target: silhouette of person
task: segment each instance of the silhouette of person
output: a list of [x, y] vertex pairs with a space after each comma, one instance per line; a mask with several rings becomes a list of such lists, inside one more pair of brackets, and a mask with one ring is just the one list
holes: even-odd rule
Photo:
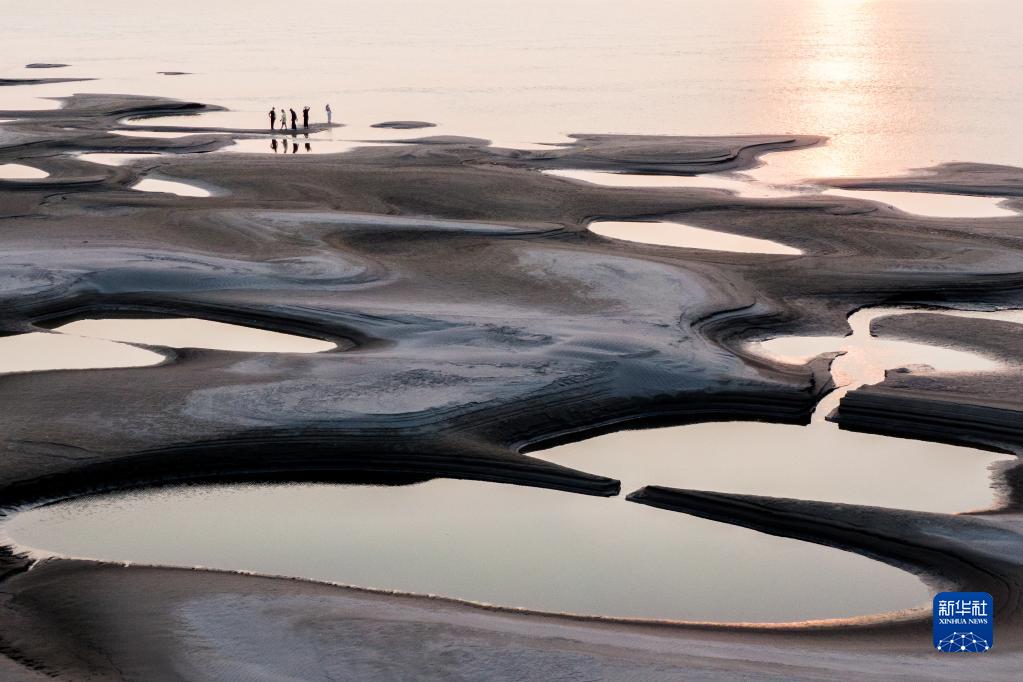
[[280, 118], [281, 122], [280, 129], [285, 131], [287, 124], [287, 120], [286, 113], [283, 106], [280, 111]]
[[331, 125], [332, 121], [332, 110], [328, 102], [325, 107], [328, 125]]
[[291, 127], [293, 131], [297, 130], [297, 115], [294, 109], [289, 109], [290, 113], [291, 121]]
[[269, 112], [270, 124], [270, 129], [272, 132], [275, 128], [276, 112], [275, 108], [271, 108]]
[[275, 154], [278, 153], [278, 143], [276, 139], [272, 139], [271, 144], [272, 149]]
[[309, 113], [310, 109], [308, 105], [303, 108], [303, 127], [308, 129], [309, 125]]

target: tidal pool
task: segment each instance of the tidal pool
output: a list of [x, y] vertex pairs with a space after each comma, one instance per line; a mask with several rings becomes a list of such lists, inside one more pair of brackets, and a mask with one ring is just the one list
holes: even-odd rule
[[1017, 216], [1021, 215], [1001, 204], [1007, 199], [999, 197], [988, 197], [938, 193], [832, 189], [827, 189], [824, 195], [846, 197], [886, 204], [905, 212], [928, 217], [997, 217]]
[[666, 221], [654, 222], [622, 221], [596, 221], [588, 224], [588, 229], [599, 235], [614, 239], [667, 246], [709, 250], [784, 255], [801, 255], [802, 251], [793, 247], [767, 240], [738, 235]]
[[208, 197], [213, 196], [211, 192], [200, 187], [183, 182], [163, 180], [151, 178], [146, 178], [131, 187], [131, 189], [144, 192], [167, 193], [180, 196], [197, 197]]
[[[536, 142], [501, 140], [491, 140], [489, 147], [508, 149], [538, 151], [549, 151], [573, 145], [576, 141], [575, 139], [562, 136], [561, 140], [554, 142]], [[547, 172], [553, 173], [556, 171], [548, 171]]]
[[773, 622], [851, 616], [924, 605], [932, 592], [913, 575], [858, 555], [614, 499], [498, 484], [443, 479], [402, 487], [305, 485], [283, 486], [219, 486], [175, 488], [85, 498], [17, 513], [4, 528], [20, 548], [36, 548], [38, 553], [143, 563], [253, 571], [549, 611], [641, 618]]
[[[714, 422], [683, 426], [618, 432], [530, 454], [536, 457], [620, 480], [625, 493], [650, 484], [679, 488], [827, 501], [944, 513], [952, 513], [988, 509], [1000, 502], [991, 485], [993, 473], [1016, 457], [969, 448], [841, 430], [825, 421], [803, 426], [748, 422]], [[914, 486], [905, 486], [905, 480], [914, 480]]]
[[63, 369], [88, 369], [126, 367], [140, 367], [158, 364], [165, 359], [162, 355], [148, 350], [106, 340], [85, 338], [56, 333], [36, 332], [0, 337], [0, 374]]
[[[1005, 198], [936, 193], [863, 190], [847, 190], [815, 185], [811, 181], [794, 179], [786, 175], [785, 171], [768, 170], [766, 163], [759, 168], [742, 173], [706, 174], [693, 176], [671, 175], [651, 175], [595, 171], [563, 170], [542, 171], [546, 174], [609, 187], [663, 188], [695, 188], [724, 190], [746, 198], [781, 198], [797, 196], [836, 196], [883, 203], [905, 212], [928, 217], [997, 217], [1018, 216], [1018, 213], [1004, 206]], [[786, 154], [771, 154], [770, 164], [784, 165]], [[786, 182], [772, 183], [768, 178], [787, 178]], [[787, 153], [798, 157], [801, 151]]]
[[848, 321], [851, 331], [848, 336], [782, 336], [751, 343], [749, 347], [752, 352], [784, 362], [801, 364], [822, 353], [835, 352], [843, 353], [831, 364], [831, 373], [837, 388], [822, 399], [815, 410], [815, 419], [824, 420], [838, 405], [844, 395], [857, 387], [883, 382], [886, 370], [913, 365], [927, 365], [939, 372], [980, 372], [995, 371], [1005, 368], [1000, 361], [972, 351], [965, 351], [933, 344], [928, 344], [871, 336], [870, 328], [871, 321], [882, 316], [919, 312], [941, 313], [953, 317], [992, 319], [1013, 322], [1023, 322], [1023, 311], [998, 311], [992, 312], [920, 309], [905, 307], [873, 307], [861, 309], [849, 316]]
[[194, 318], [161, 318], [155, 319], [109, 318], [79, 320], [54, 328], [56, 332], [112, 341], [158, 345], [180, 348], [201, 348], [250, 352], [301, 353], [313, 353], [336, 349], [336, 344], [327, 341], [267, 330]]
[[604, 186], [617, 187], [660, 188], [690, 188], [726, 190], [739, 196], [751, 198], [776, 198], [793, 196], [805, 192], [801, 188], [790, 186], [779, 186], [755, 182], [740, 174], [707, 174], [690, 176], [676, 175], [655, 175], [612, 172], [569, 170], [542, 171], [548, 175], [581, 181]]
[[78, 159], [104, 165], [121, 166], [137, 160], [144, 159], [152, 160], [158, 158], [159, 155], [155, 153], [114, 153], [90, 152], [88, 153], [81, 153], [76, 155]]
[[144, 367], [161, 363], [165, 358], [160, 354], [128, 344], [158, 345], [179, 348], [204, 348], [248, 352], [285, 353], [315, 353], [335, 349], [337, 344], [317, 339], [194, 318], [164, 318], [160, 319], [92, 319], [80, 320], [60, 326], [48, 332], [36, 332], [0, 337], [0, 374], [65, 369], [94, 369], [124, 367]]
[[[509, 485], [441, 479], [408, 486], [236, 485], [181, 487], [88, 497], [16, 513], [4, 527], [13, 542], [36, 553], [142, 563], [252, 571], [540, 610], [611, 616], [682, 620], [773, 622], [854, 616], [919, 606], [930, 600], [931, 590], [912, 575], [854, 554], [627, 502], [623, 496], [609, 499]], [[988, 508], [998, 503], [990, 484], [991, 473], [1014, 458], [980, 450], [842, 431], [822, 421], [806, 427], [734, 422], [615, 433], [534, 453], [535, 457], [622, 480], [624, 494], [647, 484], [861, 504], [948, 513]], [[869, 373], [850, 368], [850, 386], [892, 362], [869, 334], [870, 319], [908, 309], [875, 307], [851, 316], [852, 336], [760, 345], [799, 362], [826, 347], [871, 357]], [[984, 371], [1000, 366], [983, 356], [919, 344], [905, 344], [906, 359], [948, 369]], [[156, 321], [77, 321], [77, 333], [97, 333], [90, 324], [151, 323]], [[168, 343], [128, 332], [101, 330], [112, 338]], [[980, 313], [956, 311], [956, 315], [1019, 318], [1020, 312]]]
[[116, 135], [132, 137], [151, 138], [161, 138], [172, 139], [190, 136], [195, 133], [183, 132], [169, 132], [138, 130], [112, 130], [111, 133]]
[[50, 176], [47, 172], [33, 167], [21, 164], [8, 163], [6, 164], [0, 164], [0, 179], [7, 180], [20, 180], [41, 179]]

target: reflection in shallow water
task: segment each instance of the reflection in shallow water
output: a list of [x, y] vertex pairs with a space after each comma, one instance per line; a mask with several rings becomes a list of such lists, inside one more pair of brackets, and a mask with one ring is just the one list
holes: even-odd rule
[[237, 153], [294, 154], [313, 153], [322, 154], [343, 153], [362, 147], [378, 146], [382, 143], [377, 143], [354, 140], [335, 140], [319, 138], [312, 138], [300, 135], [295, 137], [289, 135], [278, 138], [252, 139], [235, 140], [234, 144], [221, 148], [219, 152]]
[[866, 190], [827, 189], [825, 195], [846, 197], [884, 203], [905, 212], [923, 216], [938, 217], [994, 217], [1019, 216], [1020, 214], [1001, 205], [1006, 200], [999, 197], [984, 197], [949, 194], [914, 192], [898, 192]]
[[588, 225], [588, 229], [605, 237], [649, 244], [707, 250], [786, 255], [801, 255], [802, 251], [793, 247], [771, 241], [700, 228], [673, 222], [594, 221]]
[[148, 350], [110, 341], [77, 337], [54, 333], [27, 333], [0, 338], [0, 373], [12, 373], [64, 369], [84, 369], [126, 367], [140, 367], [158, 364], [164, 360], [163, 356]]
[[534, 142], [499, 140], [491, 140], [489, 147], [497, 148], [521, 150], [538, 151], [550, 151], [572, 145], [577, 141], [574, 139], [562, 136], [563, 140], [548, 142]]
[[90, 153], [86, 153], [76, 154], [77, 158], [89, 162], [105, 165], [121, 166], [141, 159], [154, 160], [159, 157], [159, 154], [151, 153]]
[[0, 164], [0, 179], [9, 180], [17, 180], [40, 179], [48, 177], [48, 173], [42, 170], [27, 165], [8, 163], [6, 164]]
[[[140, 131], [154, 127], [170, 127], [231, 128], [254, 129], [258, 132], [263, 121], [263, 116], [257, 116], [254, 112], [232, 111], [206, 111], [201, 113], [163, 116], [128, 117], [119, 122], [122, 126], [138, 127]], [[166, 85], [168, 81], [161, 81], [160, 85]]]
[[278, 332], [194, 318], [148, 319], [112, 319], [83, 319], [57, 327], [54, 331], [81, 336], [117, 341], [184, 348], [202, 348], [249, 352], [314, 353], [335, 349], [336, 345], [330, 342]]
[[153, 138], [161, 138], [172, 139], [186, 137], [194, 133], [184, 132], [170, 132], [150, 131], [142, 130], [138, 131], [124, 130], [112, 130], [111, 133], [117, 135], [130, 137]]
[[[691, 176], [651, 175], [591, 171], [565, 170], [543, 171], [547, 174], [605, 186], [622, 187], [721, 189], [747, 198], [777, 198], [822, 195], [845, 197], [885, 203], [905, 212], [928, 217], [995, 217], [1018, 216], [1017, 212], [1001, 205], [1006, 199], [998, 197], [984, 197], [937, 193], [852, 190], [829, 188], [795, 176], [786, 165], [790, 163], [787, 154], [774, 154], [758, 168], [742, 173], [715, 173]], [[804, 150], [789, 153], [797, 158]]]
[[127, 344], [142, 344], [180, 348], [204, 348], [245, 352], [286, 353], [316, 353], [336, 349], [336, 344], [326, 341], [248, 327], [193, 318], [167, 319], [102, 319], [80, 320], [57, 327], [50, 333], [30, 333], [0, 337], [0, 374], [61, 369], [92, 369], [122, 367], [142, 367], [157, 364], [165, 360], [162, 355]]
[[542, 171], [549, 175], [582, 181], [598, 185], [618, 187], [673, 188], [693, 188], [726, 190], [740, 196], [754, 198], [771, 198], [792, 196], [801, 193], [797, 187], [783, 187], [747, 181], [741, 174], [707, 174], [691, 176], [659, 175], [570, 170]]
[[[821, 421], [807, 427], [753, 422], [719, 422], [635, 431], [622, 431], [537, 452], [531, 456], [621, 480], [625, 493], [649, 484], [690, 489], [828, 501], [946, 513], [988, 509], [998, 502], [991, 485], [991, 467], [1001, 462], [1015, 462], [1015, 457], [970, 448], [844, 431]], [[914, 486], [905, 486], [905, 480], [914, 480]]]
[[[845, 394], [861, 386], [883, 382], [886, 370], [912, 365], [925, 364], [940, 372], [980, 372], [1001, 370], [1003, 366], [999, 361], [979, 354], [935, 345], [873, 337], [870, 333], [871, 321], [882, 316], [920, 311], [909, 307], [874, 307], [858, 310], [847, 319], [852, 332], [846, 337], [816, 336], [782, 336], [753, 343], [748, 347], [755, 353], [784, 362], [801, 364], [822, 353], [843, 352], [832, 364], [831, 371], [837, 388], [819, 402], [814, 419], [823, 420], [835, 409]], [[996, 319], [1015, 322], [1022, 320], [1020, 311], [992, 312], [948, 311], [951, 316]]]
[[146, 192], [168, 193], [180, 196], [199, 197], [209, 197], [213, 195], [207, 190], [197, 186], [177, 181], [171, 181], [149, 178], [145, 178], [138, 183], [132, 186], [131, 189]]
[[246, 570], [467, 599], [542, 610], [618, 616], [700, 620], [778, 621], [859, 615], [922, 605], [931, 594], [913, 575], [853, 554], [614, 499], [472, 481], [437, 480], [405, 487], [331, 486], [214, 486], [82, 499], [16, 514], [5, 531], [18, 544], [60, 554], [123, 561]]

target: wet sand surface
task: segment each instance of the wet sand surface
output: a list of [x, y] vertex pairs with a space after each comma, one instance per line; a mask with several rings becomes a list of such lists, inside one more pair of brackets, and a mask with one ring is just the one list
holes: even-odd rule
[[[736, 420], [805, 424], [831, 384], [827, 354], [799, 365], [754, 355], [748, 342], [780, 335], [843, 335], [852, 311], [884, 304], [1008, 307], [1023, 306], [1023, 216], [965, 219], [928, 218], [841, 196], [743, 197], [711, 189], [603, 187], [543, 174], [542, 170], [583, 170], [672, 175], [743, 170], [765, 153], [805, 148], [823, 139], [804, 135], [685, 137], [576, 134], [571, 144], [547, 150], [496, 148], [479, 139], [448, 137], [305, 156], [208, 154], [258, 130], [155, 125], [160, 116], [211, 111], [203, 104], [123, 95], [81, 95], [57, 109], [0, 112], [13, 134], [0, 140], [0, 161], [33, 165], [49, 177], [0, 181], [5, 248], [0, 257], [0, 334], [27, 334], [91, 316], [193, 317], [307, 336], [337, 344], [337, 350], [303, 355], [182, 349], [155, 367], [16, 374], [0, 376], [0, 498], [6, 506], [176, 481], [368, 481], [398, 483], [445, 477], [527, 485], [602, 497], [619, 493], [619, 480], [541, 460], [538, 448], [632, 426]], [[378, 676], [405, 676], [427, 664], [436, 675], [564, 670], [566, 676], [705, 677], [935, 679], [965, 670], [926, 651], [926, 613], [780, 629], [603, 623], [491, 611], [423, 598], [377, 595], [291, 580], [187, 570], [123, 567], [60, 559], [41, 563], [5, 556], [2, 652], [27, 669], [71, 677], [299, 677], [345, 664]], [[991, 591], [998, 606], [998, 646], [968, 669], [986, 679], [1014, 678], [1020, 659], [1019, 479], [1009, 468], [1001, 480], [1009, 504], [985, 515], [958, 515], [659, 487], [630, 492], [630, 500], [864, 554], [942, 585]], [[1009, 366], [1000, 372], [955, 377], [910, 370], [845, 395], [835, 418], [842, 427], [970, 444], [1019, 454], [1019, 361], [1004, 321], [937, 329], [919, 319], [889, 332], [903, 338], [940, 338], [997, 353]], [[789, 244], [803, 255], [769, 255], [685, 249], [604, 239], [586, 229], [594, 220], [671, 221]], [[1023, 197], [1020, 170], [963, 163], [871, 188]], [[131, 190], [147, 177], [217, 190], [203, 198]], [[195, 132], [183, 138], [141, 138], [111, 134], [139, 117], [158, 132]], [[153, 153], [118, 167], [87, 162], [75, 153]]]

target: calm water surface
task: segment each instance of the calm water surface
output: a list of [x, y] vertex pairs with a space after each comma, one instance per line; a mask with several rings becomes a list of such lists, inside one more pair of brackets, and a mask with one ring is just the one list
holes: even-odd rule
[[551, 611], [671, 619], [746, 621], [782, 621], [858, 615], [923, 605], [930, 594], [921, 581], [899, 570], [853, 554], [614, 499], [472, 481], [438, 480], [406, 487], [332, 486], [220, 486], [87, 498], [17, 514], [4, 530], [19, 544], [66, 555], [122, 561], [249, 570]]
[[[513, 142], [557, 142], [571, 132], [706, 134], [802, 132], [832, 136], [831, 145], [800, 155], [794, 174], [806, 178], [896, 171], [948, 160], [1023, 164], [1023, 141], [1017, 133], [1023, 110], [1023, 3], [1010, 0], [647, 0], [629, 3], [600, 0], [434, 1], [386, 0], [370, 3], [304, 2], [301, 20], [287, 21], [275, 0], [181, 0], [172, 4], [116, 0], [85, 5], [77, 0], [22, 4], [0, 24], [0, 77], [29, 77], [23, 65], [43, 58], [73, 64], [51, 75], [96, 76], [99, 81], [1, 89], [0, 108], [48, 105], [37, 98], [79, 92], [124, 92], [172, 96], [221, 104], [242, 113], [223, 119], [262, 128], [268, 108], [312, 106], [315, 120], [323, 120], [323, 104], [331, 102], [337, 121], [363, 127], [382, 120], [417, 119], [441, 123], [439, 130]], [[158, 76], [164, 70], [193, 72], [184, 76]]]

